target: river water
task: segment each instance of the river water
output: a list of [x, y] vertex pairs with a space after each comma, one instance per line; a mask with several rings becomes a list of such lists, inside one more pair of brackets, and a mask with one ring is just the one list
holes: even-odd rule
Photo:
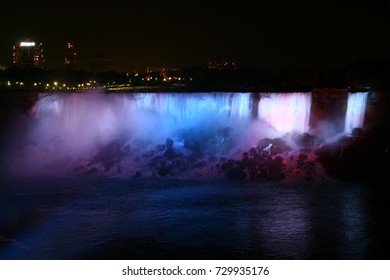
[[288, 183], [283, 181], [273, 182], [231, 182], [223, 180], [173, 180], [157, 178], [135, 178], [131, 179], [91, 176], [86, 177], [2, 179], [0, 198], [0, 259], [302, 259], [388, 259], [390, 246], [388, 223], [390, 216], [388, 209], [389, 191], [381, 183], [343, 182], [335, 181]]

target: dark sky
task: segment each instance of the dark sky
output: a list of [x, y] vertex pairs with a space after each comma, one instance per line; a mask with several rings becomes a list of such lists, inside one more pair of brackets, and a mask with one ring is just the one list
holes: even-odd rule
[[65, 41], [72, 40], [78, 48], [80, 66], [88, 71], [92, 56], [100, 51], [114, 60], [115, 70], [126, 71], [133, 67], [182, 66], [206, 66], [208, 60], [214, 57], [234, 59], [240, 66], [249, 66], [273, 69], [286, 65], [293, 65], [303, 68], [325, 68], [344, 65], [359, 59], [389, 58], [390, 21], [388, 16], [389, 4], [377, 4], [372, 1], [356, 2], [353, 6], [340, 2], [334, 4], [328, 1], [323, 1], [319, 4], [312, 1], [244, 1], [152, 1], [119, 1], [115, 0], [107, 1], [25, 1], [15, 0], [1, 2], [0, 33], [0, 64], [9, 66], [11, 58], [11, 45], [27, 38], [44, 44], [46, 54], [47, 68], [61, 66]]

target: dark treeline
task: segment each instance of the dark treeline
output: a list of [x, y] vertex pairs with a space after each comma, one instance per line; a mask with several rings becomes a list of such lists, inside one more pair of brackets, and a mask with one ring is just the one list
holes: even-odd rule
[[263, 70], [252, 68], [245, 68], [218, 70], [199, 67], [185, 67], [170, 73], [169, 71], [162, 73], [158, 72], [138, 73], [119, 73], [114, 71], [95, 73], [82, 70], [77, 70], [57, 68], [48, 70], [31, 68], [27, 69], [10, 68], [0, 72], [0, 88], [46, 89], [47, 85], [51, 89], [54, 82], [58, 83], [57, 87], [63, 86], [76, 88], [87, 83], [99, 87], [115, 86], [119, 87], [124, 86], [128, 89], [132, 87], [157, 87], [171, 89], [194, 90], [261, 91], [276, 91], [309, 90], [322, 87], [341, 88], [349, 87], [354, 89], [365, 88], [381, 91], [390, 90], [390, 60], [367, 60], [356, 62], [347, 66], [325, 70], [306, 70], [291, 66], [287, 66], [274, 71]]

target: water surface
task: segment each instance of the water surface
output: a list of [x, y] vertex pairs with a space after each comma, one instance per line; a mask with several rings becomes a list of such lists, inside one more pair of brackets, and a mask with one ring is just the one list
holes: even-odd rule
[[358, 183], [330, 182], [313, 183], [261, 182], [193, 181], [159, 179], [133, 179], [90, 177], [76, 178], [2, 179], [0, 195], [0, 259], [388, 259], [390, 246], [388, 239], [389, 231], [387, 225], [390, 217], [388, 209], [389, 193], [383, 186]]

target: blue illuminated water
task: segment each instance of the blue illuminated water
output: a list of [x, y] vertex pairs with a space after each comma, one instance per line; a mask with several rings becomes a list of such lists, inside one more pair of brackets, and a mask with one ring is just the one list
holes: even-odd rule
[[388, 209], [389, 191], [376, 183], [370, 186], [360, 183], [325, 182], [319, 183], [251, 182], [203, 181], [188, 181], [145, 179], [75, 178], [56, 179], [52, 178], [41, 179], [2, 181], [0, 199], [0, 259], [388, 259], [390, 250], [388, 222], [390, 217]]

